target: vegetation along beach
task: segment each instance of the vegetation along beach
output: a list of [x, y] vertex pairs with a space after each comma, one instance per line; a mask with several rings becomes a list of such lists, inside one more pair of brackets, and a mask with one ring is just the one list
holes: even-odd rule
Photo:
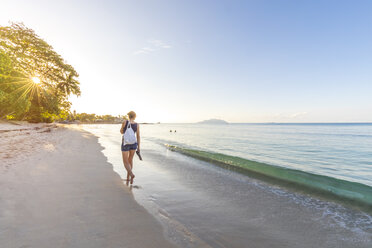
[[372, 122], [370, 53], [372, 40], [370, 11], [372, 3], [365, 1], [182, 1], [79, 1], [6, 0], [1, 3], [0, 28], [0, 248], [89, 248], [217, 247], [236, 248], [310, 248], [315, 247], [372, 248]]

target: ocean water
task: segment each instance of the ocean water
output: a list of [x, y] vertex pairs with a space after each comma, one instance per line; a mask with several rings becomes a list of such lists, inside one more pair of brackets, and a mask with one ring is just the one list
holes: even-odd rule
[[[359, 196], [361, 201], [370, 199], [372, 195], [370, 184], [371, 172], [370, 155], [372, 125], [289, 125], [255, 124], [205, 125], [191, 124], [159, 124], [155, 125], [141, 125], [142, 147], [143, 162], [135, 158], [134, 162], [135, 184], [129, 187], [135, 199], [157, 218], [163, 224], [166, 236], [181, 247], [249, 247], [252, 241], [257, 243], [261, 247], [372, 247], [372, 215], [364, 209], [355, 208], [322, 197], [293, 190], [230, 170], [228, 166], [239, 167], [253, 171], [258, 168], [260, 173], [272, 173], [282, 175], [284, 180], [299, 179], [307, 185], [316, 181], [320, 187], [325, 187], [335, 193], [339, 188], [342, 197]], [[105, 155], [115, 171], [125, 180], [126, 174], [121, 158], [119, 125], [84, 125], [83, 128], [97, 136]], [[216, 164], [228, 165], [227, 168]]]
[[372, 186], [372, 124], [237, 124], [221, 125], [199, 124], [162, 124], [158, 125], [141, 125], [144, 138], [159, 143], [164, 143], [180, 147], [223, 154], [268, 164], [302, 171]]

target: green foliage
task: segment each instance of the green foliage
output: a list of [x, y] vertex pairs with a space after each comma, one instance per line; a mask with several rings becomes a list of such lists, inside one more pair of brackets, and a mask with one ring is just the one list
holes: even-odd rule
[[15, 116], [11, 115], [7, 115], [6, 118], [8, 120], [14, 120], [15, 118]]
[[23, 91], [19, 82], [20, 81], [24, 80], [25, 76], [15, 70], [11, 61], [10, 57], [0, 50], [0, 118], [9, 115], [14, 116], [14, 119], [21, 119], [25, 115], [28, 110], [30, 106], [30, 102], [23, 95]]
[[79, 120], [83, 122], [94, 122], [96, 118], [96, 115], [95, 114], [79, 113], [81, 114], [77, 114], [75, 118], [77, 119], [75, 120]]
[[54, 114], [50, 114], [50, 113], [46, 111], [46, 112], [41, 113], [41, 118], [42, 122], [46, 122], [49, 123], [54, 122], [57, 118], [58, 117]]
[[[14, 115], [16, 119], [26, 119], [32, 122], [48, 121], [56, 119], [61, 113], [61, 118], [67, 118], [71, 104], [68, 100], [69, 94], [81, 95], [78, 79], [78, 74], [71, 65], [67, 64], [60, 55], [55, 52], [51, 46], [35, 34], [33, 30], [26, 27], [22, 24], [14, 23], [10, 26], [4, 27], [0, 26], [0, 118], [9, 115]], [[37, 84], [31, 80], [35, 77], [39, 78], [41, 83]]]
[[68, 119], [70, 114], [69, 113], [69, 112], [62, 110], [58, 116], [58, 119], [61, 120], [67, 120]]
[[102, 119], [104, 121], [108, 121], [108, 122], [116, 120], [115, 119], [115, 117], [110, 115], [103, 115], [99, 117], [101, 118], [99, 119]]
[[73, 116], [70, 115], [70, 117], [73, 117], [69, 120], [76, 120], [81, 122], [92, 123], [120, 123], [123, 121], [123, 117], [119, 115], [120, 116], [105, 115], [101, 115], [82, 113], [78, 113]]

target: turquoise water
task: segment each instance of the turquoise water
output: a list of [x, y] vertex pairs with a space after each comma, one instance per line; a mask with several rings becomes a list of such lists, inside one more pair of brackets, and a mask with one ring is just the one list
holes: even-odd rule
[[[141, 125], [141, 135], [146, 142], [143, 148], [148, 148], [160, 152], [156, 144], [195, 158], [221, 165], [226, 168], [236, 170], [250, 175], [257, 174], [286, 183], [311, 193], [319, 193], [327, 197], [340, 198], [344, 202], [366, 205], [371, 210], [372, 198], [372, 124], [235, 124], [221, 125], [199, 124], [157, 124], [155, 125]], [[107, 126], [101, 126], [99, 136], [109, 137], [113, 146], [117, 146], [120, 142], [119, 125]]]
[[[213, 247], [234, 247], [234, 244], [244, 244], [252, 239], [246, 235], [255, 230], [265, 239], [272, 238], [278, 247], [310, 247], [371, 247], [372, 219], [370, 214], [371, 206], [372, 189], [369, 183], [370, 175], [362, 173], [352, 166], [358, 165], [355, 153], [359, 155], [359, 161], [371, 161], [367, 150], [369, 146], [371, 125], [257, 125], [237, 124], [227, 126], [184, 124], [161, 124], [159, 125], [141, 125], [143, 162], [135, 156], [134, 171], [136, 177], [133, 187], [129, 187], [135, 199], [164, 224], [165, 232], [172, 240], [176, 239], [181, 243], [180, 247], [200, 247], [201, 245], [190, 246], [195, 240], [209, 244]], [[103, 153], [118, 174], [124, 179], [126, 174], [122, 161], [120, 149], [121, 136], [119, 132], [120, 125], [84, 125], [84, 129], [96, 135], [103, 148]], [[331, 194], [325, 194], [326, 198], [320, 198], [310, 192], [303, 195], [304, 189], [309, 187], [326, 191], [342, 197], [342, 203], [345, 198], [368, 204], [367, 208], [354, 207], [332, 200]], [[289, 190], [276, 180], [268, 182], [264, 178], [251, 176], [251, 171], [301, 185], [300, 190]], [[348, 151], [330, 159], [323, 159], [328, 155], [337, 153], [341, 148]], [[236, 173], [236, 168], [248, 170], [248, 177], [244, 173]], [[321, 168], [327, 163], [333, 165], [333, 170]], [[348, 171], [355, 171], [352, 177]], [[302, 154], [299, 158], [292, 154]], [[338, 141], [341, 145], [335, 146]]]
[[372, 124], [237, 124], [221, 125], [199, 124], [158, 124], [156, 125], [142, 125], [142, 133], [145, 138], [158, 143], [170, 144], [177, 147], [222, 154], [259, 162], [271, 165], [302, 171], [366, 185], [372, 186]]

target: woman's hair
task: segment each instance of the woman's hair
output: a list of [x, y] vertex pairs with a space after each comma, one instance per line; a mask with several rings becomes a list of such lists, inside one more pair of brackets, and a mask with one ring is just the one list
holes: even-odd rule
[[136, 113], [133, 111], [128, 112], [127, 114], [130, 120], [131, 119], [135, 119], [136, 117]]

